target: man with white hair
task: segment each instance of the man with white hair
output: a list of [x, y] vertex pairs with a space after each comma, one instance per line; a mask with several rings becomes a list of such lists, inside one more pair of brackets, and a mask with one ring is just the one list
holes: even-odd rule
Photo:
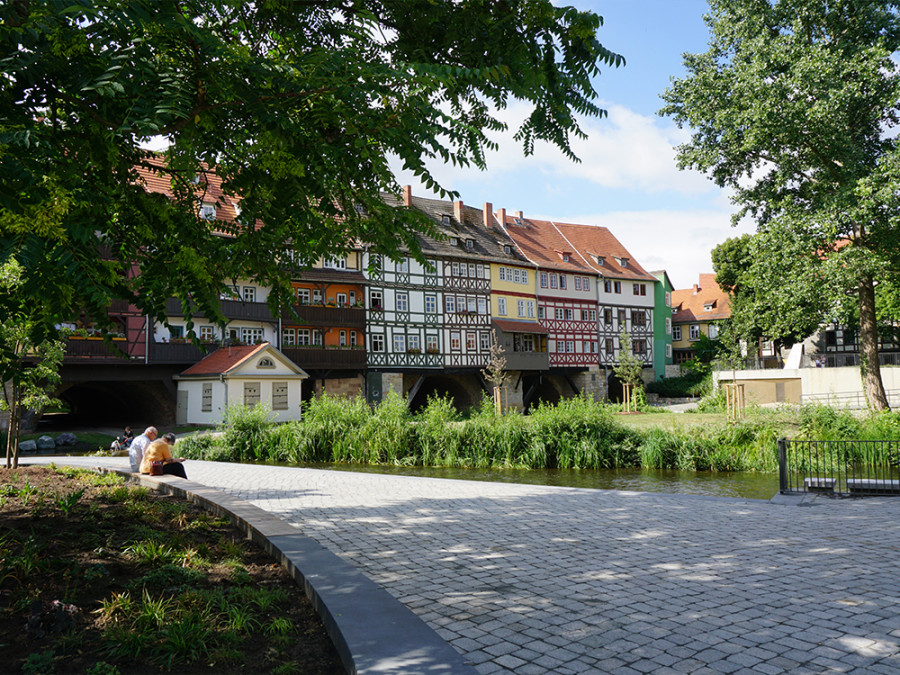
[[144, 452], [151, 442], [155, 440], [158, 435], [158, 431], [156, 427], [150, 426], [140, 435], [134, 439], [129, 447], [129, 456], [132, 472], [136, 473], [139, 472]]

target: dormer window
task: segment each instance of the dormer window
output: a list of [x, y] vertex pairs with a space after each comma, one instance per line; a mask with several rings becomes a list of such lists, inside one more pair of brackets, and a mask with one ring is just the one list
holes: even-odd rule
[[570, 260], [570, 254], [568, 253], [563, 253], [561, 254], [563, 262], [569, 262]]
[[715, 301], [707, 303], [704, 304], [704, 310], [707, 311], [712, 311], [715, 306]]
[[515, 217], [514, 220], [515, 225], [520, 226], [524, 225], [523, 224], [522, 219], [518, 217]]
[[508, 255], [512, 254], [512, 249], [511, 245], [510, 245], [506, 244], [508, 245], [504, 245], [504, 253]]
[[457, 237], [449, 237], [448, 244], [452, 246], [456, 246], [460, 243], [459, 242]]
[[619, 262], [621, 267], [627, 267], [629, 258], [619, 258]]
[[605, 256], [599, 255], [597, 255], [596, 258], [598, 265], [603, 266], [605, 265]]
[[474, 239], [466, 239], [465, 241], [466, 249], [470, 251], [474, 249], [474, 245], [475, 245]]
[[201, 203], [200, 208], [200, 217], [204, 219], [212, 221], [216, 219], [216, 208], [215, 204], [205, 203]]
[[441, 218], [442, 220], [442, 224], [445, 225], [450, 225], [451, 223], [451, 216], [447, 214], [443, 214]]

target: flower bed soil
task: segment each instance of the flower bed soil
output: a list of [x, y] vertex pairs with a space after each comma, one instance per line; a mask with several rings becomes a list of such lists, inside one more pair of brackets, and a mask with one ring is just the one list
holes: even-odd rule
[[240, 673], [345, 673], [338, 655], [306, 596], [285, 570], [228, 523], [183, 500], [124, 484], [119, 477], [80, 471], [24, 466], [14, 470], [0, 470], [0, 665], [3, 672], [109, 675], [141, 675], [158, 672], [235, 674]]

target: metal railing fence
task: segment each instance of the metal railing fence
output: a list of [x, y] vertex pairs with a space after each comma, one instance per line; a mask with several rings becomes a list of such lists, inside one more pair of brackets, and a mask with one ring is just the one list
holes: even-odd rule
[[817, 492], [843, 496], [860, 495], [900, 495], [900, 441], [799, 441], [782, 438], [778, 440], [779, 490], [782, 494]]

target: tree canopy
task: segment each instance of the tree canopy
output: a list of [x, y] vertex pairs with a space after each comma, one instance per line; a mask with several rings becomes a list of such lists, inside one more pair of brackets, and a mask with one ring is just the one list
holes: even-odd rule
[[783, 303], [755, 309], [780, 314], [793, 296], [799, 302], [816, 302], [820, 320], [849, 292], [854, 295], [859, 310], [861, 355], [866, 393], [873, 407], [888, 407], [879, 372], [873, 282], [896, 272], [900, 259], [900, 198], [895, 189], [900, 170], [896, 133], [892, 131], [900, 119], [900, 65], [891, 57], [900, 47], [900, 25], [897, 2], [841, 0], [712, 0], [706, 20], [710, 30], [710, 48], [706, 53], [685, 55], [688, 76], [674, 81], [663, 97], [667, 105], [660, 111], [693, 130], [690, 142], [679, 148], [679, 165], [705, 171], [718, 185], [731, 189], [739, 218], [747, 216], [756, 220], [760, 236], [754, 242], [752, 277], [756, 286], [781, 289]]
[[[389, 255], [418, 250], [414, 234], [427, 226], [410, 211], [386, 207], [380, 194], [399, 190], [389, 164], [393, 157], [430, 187], [441, 191], [426, 162], [433, 160], [482, 167], [491, 132], [504, 128], [499, 113], [512, 99], [532, 105], [516, 137], [528, 154], [539, 140], [549, 142], [571, 157], [570, 138], [583, 136], [578, 117], [601, 116], [592, 82], [602, 65], [618, 66], [624, 60], [597, 41], [601, 17], [541, 0], [366, 0], [130, 0], [14, 0], [0, 6], [0, 173], [0, 264], [15, 257], [22, 266], [21, 295], [43, 306], [44, 326], [82, 313], [102, 321], [111, 298], [125, 298], [160, 320], [169, 296], [219, 318], [216, 300], [228, 279], [249, 278], [274, 287], [270, 302], [284, 305], [289, 293], [289, 248], [306, 264], [358, 241]], [[240, 200], [240, 218], [210, 224], [197, 214], [197, 177], [210, 169], [221, 179], [221, 200]], [[169, 184], [173, 198], [145, 191], [138, 171]], [[143, 148], [160, 137], [168, 143], [160, 161]]]

